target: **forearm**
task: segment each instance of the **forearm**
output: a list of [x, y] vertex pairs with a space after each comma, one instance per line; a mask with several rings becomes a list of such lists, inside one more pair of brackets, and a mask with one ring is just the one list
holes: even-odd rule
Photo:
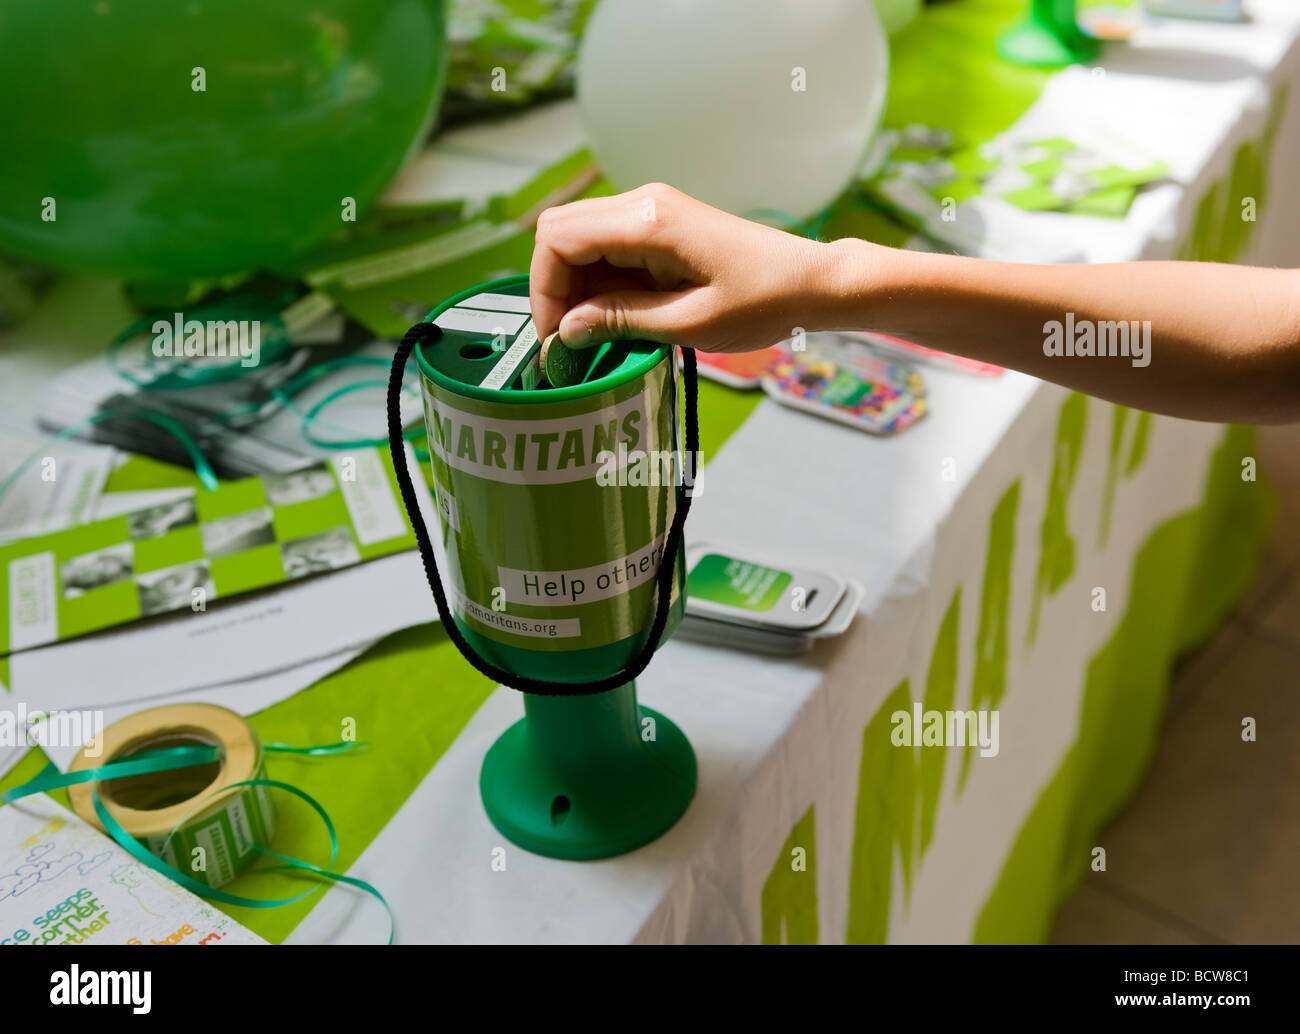
[[935, 348], [1002, 365], [1123, 404], [1195, 419], [1262, 423], [1300, 420], [1300, 272], [1203, 263], [1153, 262], [1112, 265], [1023, 265], [881, 248], [855, 241], [827, 246], [829, 264], [818, 328], [872, 330], [895, 335]]

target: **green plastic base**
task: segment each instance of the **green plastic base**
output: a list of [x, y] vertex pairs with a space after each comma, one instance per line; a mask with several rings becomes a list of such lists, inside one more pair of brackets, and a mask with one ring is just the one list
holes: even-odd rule
[[589, 696], [544, 696], [525, 693], [525, 717], [504, 732], [487, 752], [480, 772], [480, 793], [490, 821], [511, 842], [540, 855], [571, 860], [593, 860], [625, 853], [652, 841], [672, 827], [688, 807], [696, 786], [696, 760], [686, 736], [667, 718], [636, 703], [634, 682], [608, 692]]
[[1059, 67], [1091, 60], [1100, 52], [1100, 41], [1084, 33], [1078, 28], [1071, 10], [1058, 17], [1051, 15], [1046, 7], [1035, 0], [1023, 20], [1005, 31], [997, 38], [997, 52], [1003, 59], [1013, 63], [1037, 67]]

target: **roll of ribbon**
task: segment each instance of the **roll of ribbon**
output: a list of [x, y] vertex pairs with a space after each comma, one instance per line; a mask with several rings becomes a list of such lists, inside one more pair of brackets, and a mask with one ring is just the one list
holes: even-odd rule
[[70, 773], [126, 760], [135, 755], [184, 747], [213, 747], [219, 753], [213, 762], [69, 786], [69, 798], [74, 811], [85, 821], [104, 831], [93, 801], [96, 785], [104, 808], [123, 829], [171, 867], [213, 888], [223, 886], [249, 867], [274, 836], [274, 807], [264, 785], [246, 785], [265, 779], [264, 752], [255, 732], [240, 715], [221, 706], [199, 703], [166, 705], [139, 712], [108, 727], [99, 739], [82, 748], [68, 769]]
[[[338, 858], [339, 842], [333, 823], [319, 802], [292, 784], [264, 777], [263, 751], [309, 758], [351, 753], [367, 745], [353, 741], [298, 747], [277, 743], [262, 746], [252, 728], [237, 714], [214, 704], [183, 704], [150, 709], [114, 724], [76, 756], [67, 773], [46, 773], [0, 794], [0, 805], [66, 787], [77, 815], [107, 834], [138, 862], [172, 879], [191, 892], [223, 904], [258, 909], [280, 908], [306, 900], [330, 882], [352, 886], [380, 901], [389, 917], [389, 945], [395, 940], [396, 920], [384, 896], [367, 881], [331, 871]], [[274, 789], [305, 802], [323, 823], [330, 843], [329, 860], [321, 866], [283, 855], [269, 848], [275, 818], [265, 789]], [[301, 893], [283, 898], [252, 898], [218, 889], [249, 866], [255, 855], [264, 855], [281, 863], [265, 871], [310, 873], [313, 885]]]

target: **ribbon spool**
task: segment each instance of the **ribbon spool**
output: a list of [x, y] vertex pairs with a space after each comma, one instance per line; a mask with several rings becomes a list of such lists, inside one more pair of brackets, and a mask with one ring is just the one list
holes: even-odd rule
[[185, 747], [216, 747], [220, 758], [206, 764], [73, 785], [68, 788], [70, 803], [78, 816], [105, 833], [94, 804], [94, 787], [108, 813], [131, 836], [173, 868], [214, 889], [228, 883], [250, 866], [274, 836], [274, 808], [265, 786], [231, 785], [265, 779], [264, 753], [256, 733], [238, 713], [212, 704], [176, 704], [147, 709], [113, 724], [77, 754], [68, 771], [75, 772], [121, 761], [141, 753]]

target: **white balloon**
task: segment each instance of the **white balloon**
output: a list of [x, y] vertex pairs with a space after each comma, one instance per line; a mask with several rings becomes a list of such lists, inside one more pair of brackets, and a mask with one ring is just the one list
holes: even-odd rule
[[872, 0], [602, 0], [587, 25], [578, 59], [578, 104], [591, 149], [610, 181], [621, 190], [660, 180], [715, 206], [752, 218], [770, 212], [802, 219], [817, 213], [846, 187], [859, 166], [882, 115], [888, 83], [888, 42]]

